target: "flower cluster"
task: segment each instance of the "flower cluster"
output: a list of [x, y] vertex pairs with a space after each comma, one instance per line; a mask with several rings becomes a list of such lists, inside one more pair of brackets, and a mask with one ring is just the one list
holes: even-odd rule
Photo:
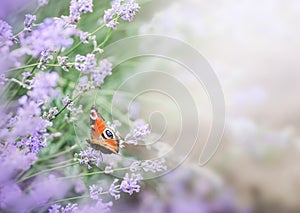
[[136, 172], [142, 170], [142, 168], [145, 172], [149, 172], [149, 171], [153, 173], [164, 171], [168, 170], [167, 169], [167, 167], [165, 164], [166, 160], [163, 158], [159, 159], [153, 160], [137, 161], [136, 161], [131, 164], [130, 169], [132, 172]]
[[80, 162], [78, 163], [87, 165], [87, 168], [90, 169], [91, 169], [93, 164], [97, 166], [98, 167], [100, 166], [102, 157], [100, 152], [90, 147], [89, 147], [85, 150], [79, 152], [81, 153], [75, 153], [74, 158], [74, 160]]
[[132, 144], [137, 145], [138, 143], [138, 141], [143, 141], [145, 136], [149, 134], [150, 134], [149, 124], [144, 123], [142, 120], [137, 120], [136, 123], [136, 127], [128, 133], [125, 137], [125, 142], [128, 144]]
[[112, 74], [112, 64], [106, 59], [104, 59], [100, 61], [98, 67], [91, 72], [91, 79], [92, 81], [95, 86], [99, 86], [104, 83], [104, 79]]
[[139, 182], [143, 179], [141, 175], [139, 174], [132, 173], [130, 177], [128, 173], [126, 173], [123, 179], [120, 184], [117, 184], [118, 181], [119, 183], [119, 179], [115, 179], [111, 185], [109, 189], [109, 191], [110, 195], [114, 197], [116, 200], [120, 198], [120, 193], [121, 191], [129, 194], [130, 195], [131, 195], [135, 192], [139, 192], [140, 191], [140, 187]]
[[101, 200], [103, 199], [98, 199], [94, 206], [89, 204], [88, 204], [80, 208], [78, 208], [78, 204], [72, 204], [70, 203], [68, 204], [64, 207], [60, 205], [56, 204], [52, 205], [48, 210], [48, 213], [93, 213], [102, 212], [104, 213], [109, 212], [113, 204], [111, 201], [106, 203]]
[[75, 23], [79, 21], [80, 19], [80, 15], [83, 14], [90, 12], [93, 12], [93, 1], [91, 0], [71, 0], [70, 7], [70, 15], [69, 15], [71, 23]]
[[140, 8], [138, 4], [134, 1], [136, 0], [115, 0], [114, 2], [113, 0], [112, 6], [110, 9], [106, 10], [103, 18], [106, 23], [107, 23], [106, 26], [113, 29], [116, 29], [117, 23], [118, 25], [117, 18], [119, 17], [124, 20], [127, 21], [131, 22], [136, 14]]
[[91, 73], [94, 69], [95, 71], [96, 63], [95, 55], [90, 53], [85, 56], [77, 55], [75, 59], [75, 68], [81, 72], [83, 72], [84, 74]]
[[33, 22], [36, 21], [36, 16], [34, 15], [28, 14], [26, 15], [25, 16], [24, 27], [26, 28], [23, 28], [27, 31], [31, 31], [32, 25], [33, 27]]
[[12, 27], [6, 22], [2, 20], [0, 20], [0, 47], [2, 50], [3, 46], [11, 46], [13, 44], [12, 39], [13, 38]]
[[74, 26], [68, 24], [66, 19], [62, 18], [46, 18], [43, 23], [39, 24], [37, 29], [32, 31], [28, 34], [22, 33], [20, 36], [20, 40], [22, 47], [19, 51], [19, 54], [26, 54], [31, 55], [38, 58], [43, 51], [57, 51], [61, 48], [66, 48], [71, 46], [74, 40], [70, 37], [76, 32]]

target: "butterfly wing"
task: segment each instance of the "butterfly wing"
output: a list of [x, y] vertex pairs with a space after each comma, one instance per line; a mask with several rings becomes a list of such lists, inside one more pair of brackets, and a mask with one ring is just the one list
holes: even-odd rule
[[94, 139], [88, 140], [88, 142], [94, 149], [99, 150], [105, 154], [110, 154], [115, 153], [113, 154], [118, 154], [119, 148], [119, 144], [117, 140], [110, 139], [106, 139], [100, 138], [98, 139]]
[[90, 113], [91, 136], [91, 140], [87, 140], [88, 144], [89, 142], [93, 148], [99, 150], [105, 154], [110, 154], [112, 153], [117, 154], [119, 150], [119, 141], [116, 136], [113, 130], [109, 128], [107, 128], [104, 120], [95, 107], [92, 107]]

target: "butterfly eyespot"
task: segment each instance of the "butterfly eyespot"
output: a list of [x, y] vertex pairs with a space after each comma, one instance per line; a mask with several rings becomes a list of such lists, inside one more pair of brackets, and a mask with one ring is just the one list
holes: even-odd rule
[[113, 139], [113, 134], [110, 130], [106, 129], [108, 130], [105, 130], [106, 135], [110, 138]]

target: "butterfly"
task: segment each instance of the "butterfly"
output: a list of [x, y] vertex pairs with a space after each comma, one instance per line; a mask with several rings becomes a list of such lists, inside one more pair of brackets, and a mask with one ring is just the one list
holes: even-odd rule
[[100, 151], [105, 154], [118, 154], [119, 150], [119, 145], [120, 139], [112, 129], [106, 126], [105, 121], [101, 115], [99, 113], [95, 106], [92, 106], [91, 110], [90, 111], [90, 119], [91, 135], [91, 139], [86, 140], [91, 146], [93, 148]]

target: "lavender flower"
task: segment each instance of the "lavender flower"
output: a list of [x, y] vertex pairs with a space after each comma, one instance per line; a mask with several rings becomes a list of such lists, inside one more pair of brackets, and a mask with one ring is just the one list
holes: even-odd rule
[[60, 212], [59, 208], [60, 210], [61, 206], [62, 205], [54, 204], [48, 209], [48, 213], [59, 213]]
[[95, 185], [91, 185], [90, 187], [89, 185], [90, 195], [91, 199], [96, 200], [100, 199], [99, 198], [99, 196], [103, 191], [102, 187], [98, 187]]
[[32, 25], [33, 27], [33, 22], [36, 21], [36, 17], [35, 15], [27, 14], [26, 13], [25, 18], [24, 24], [25, 30], [30, 31], [31, 31]]
[[92, 167], [91, 165], [93, 164], [99, 167], [102, 159], [101, 154], [100, 152], [90, 147], [89, 147], [85, 150], [80, 152], [79, 154], [75, 153], [74, 158], [74, 160], [80, 162], [78, 163], [87, 165], [88, 169], [91, 169]]
[[106, 213], [104, 212], [109, 212], [111, 207], [113, 206], [113, 203], [111, 201], [106, 203], [103, 202], [102, 199], [98, 199], [95, 205], [92, 205], [88, 204], [80, 208], [78, 208], [78, 204], [70, 204], [69, 202], [65, 208], [60, 205], [55, 204], [51, 206], [48, 210], [48, 213], [97, 213], [101, 212]]
[[114, 185], [120, 180], [118, 179], [114, 179], [114, 180], [109, 189], [109, 191], [110, 195], [114, 197], [116, 201], [117, 200], [120, 199], [120, 189], [119, 191], [120, 185]]
[[37, 102], [41, 102], [43, 103], [47, 101], [51, 98], [53, 98], [57, 97], [58, 93], [58, 91], [53, 89], [55, 88], [58, 82], [59, 77], [57, 73], [55, 72], [48, 72], [46, 73], [37, 73], [32, 84], [32, 90], [28, 92], [29, 97]]
[[120, 179], [115, 179], [111, 185], [109, 189], [109, 191], [110, 195], [114, 197], [115, 199], [116, 200], [120, 198], [120, 192], [122, 191], [131, 195], [134, 193], [132, 192], [138, 192], [140, 191], [140, 187], [139, 182], [143, 179], [141, 175], [132, 173], [130, 177], [128, 173], [126, 173], [123, 179], [119, 185], [116, 185], [116, 184], [119, 180]]
[[68, 95], [62, 99], [63, 106], [64, 105], [70, 104], [69, 103], [71, 99], [70, 100], [69, 95]]
[[84, 13], [93, 12], [93, 1], [91, 0], [71, 0], [70, 9], [70, 15], [69, 15], [71, 23], [77, 23], [80, 19], [80, 15]]
[[144, 137], [145, 136], [149, 134], [150, 134], [149, 125], [144, 123], [143, 121], [139, 120], [137, 120], [136, 124], [136, 128], [135, 128], [128, 133], [125, 137], [125, 142], [128, 144], [132, 144], [137, 145], [138, 143], [138, 141], [143, 141]]
[[33, 135], [23, 137], [16, 145], [18, 147], [22, 147], [25, 151], [26, 149], [26, 153], [37, 153], [41, 150], [39, 149], [46, 147], [46, 139], [44, 135], [37, 133], [31, 134]]
[[51, 108], [50, 108], [48, 112], [44, 112], [43, 114], [43, 118], [45, 118], [49, 120], [54, 119], [52, 118], [56, 118], [55, 117], [58, 112], [58, 111], [57, 107], [53, 107]]
[[86, 44], [87, 42], [88, 44], [88, 38], [89, 40], [90, 36], [89, 32], [84, 32], [78, 29], [76, 31], [76, 36], [80, 38], [81, 42]]
[[122, 5], [120, 8], [120, 9], [117, 14], [121, 17], [121, 19], [125, 20], [130, 22], [134, 20], [133, 19], [135, 15], [138, 11], [140, 9], [139, 5], [134, 1], [136, 0], [129, 0], [123, 4]]
[[62, 18], [50, 19], [52, 18], [46, 18], [44, 22], [39, 25], [38, 29], [32, 31], [26, 38], [24, 34], [20, 34], [20, 40], [24, 53], [37, 57], [41, 54], [42, 51], [55, 51], [62, 47], [68, 48], [73, 42], [73, 40], [71, 37], [75, 32], [75, 28], [72, 26], [67, 24], [66, 20]]
[[110, 201], [106, 203], [103, 202], [102, 199], [98, 199], [96, 204], [94, 206], [88, 205], [85, 206], [78, 211], [78, 213], [97, 213], [101, 212], [106, 213], [104, 212], [109, 212], [111, 207], [113, 206], [113, 203]]
[[41, 139], [43, 139], [46, 135], [45, 136], [46, 131], [46, 127], [50, 126], [53, 124], [52, 123], [48, 121], [41, 118], [41, 112], [40, 105], [36, 103], [36, 102], [29, 99], [28, 96], [24, 96], [19, 99], [20, 106], [18, 109], [17, 114], [15, 118], [16, 120], [14, 123], [12, 128], [8, 135], [9, 139], [8, 140], [16, 141], [17, 138], [21, 137], [21, 138], [25, 137], [36, 136], [36, 134], [41, 134], [40, 140]]
[[0, 74], [0, 85], [4, 85], [6, 83], [8, 79], [6, 78], [4, 74]]
[[134, 193], [132, 192], [139, 192], [140, 190], [140, 185], [137, 184], [143, 179], [141, 175], [140, 174], [136, 174], [132, 173], [130, 178], [127, 172], [125, 175], [125, 176], [122, 181], [120, 185], [120, 188], [122, 191], [131, 195]]
[[151, 171], [150, 172], [154, 173], [167, 170], [167, 166], [165, 164], [166, 160], [164, 158], [153, 160], [138, 161], [135, 161], [131, 164], [130, 168], [131, 172], [135, 172], [139, 171], [143, 169], [146, 173], [147, 172]]
[[91, 75], [91, 79], [93, 82], [95, 86], [99, 86], [104, 83], [104, 79], [108, 76], [112, 74], [112, 64], [106, 59], [104, 59], [99, 62], [99, 65], [96, 69], [92, 70]]
[[[14, 175], [19, 173], [19, 172], [28, 170], [33, 163], [37, 160], [37, 158], [36, 154], [30, 153], [29, 152], [26, 156], [23, 151], [19, 150], [18, 148], [11, 144], [5, 148], [1, 147], [0, 164], [0, 169], [6, 172], [2, 172], [0, 175], [0, 185], [3, 186], [13, 178], [14, 178]], [[0, 189], [0, 193], [1, 195], [1, 191]]]
[[68, 203], [66, 207], [62, 207], [61, 205], [55, 204], [51, 206], [48, 210], [48, 213], [74, 213], [78, 212], [78, 204], [74, 204]]
[[75, 62], [75, 68], [80, 71], [86, 74], [91, 72], [95, 69], [96, 65], [96, 61], [95, 56], [94, 54], [87, 54], [86, 56], [76, 55]]
[[41, 52], [41, 57], [39, 62], [37, 66], [39, 69], [43, 70], [47, 69], [46, 68], [45, 64], [50, 62], [49, 61], [49, 60], [53, 60], [53, 56], [49, 53], [51, 52], [47, 50], [45, 50]]
[[116, 17], [122, 17], [120, 18], [126, 21], [132, 21], [134, 17], [140, 8], [138, 4], [134, 1], [136, 0], [115, 0], [114, 2], [113, 0], [112, 7], [109, 9], [104, 11], [104, 16], [103, 18], [106, 23], [107, 23], [106, 26], [113, 29], [116, 29], [116, 26], [118, 23], [116, 19]]
[[6, 22], [0, 19], [0, 47], [4, 45], [11, 46], [13, 44], [12, 39], [13, 38], [12, 27]]
[[77, 106], [79, 107], [73, 107], [73, 103], [75, 102], [71, 102], [67, 108], [70, 112], [71, 111], [73, 112], [68, 114], [70, 115], [66, 114], [65, 115], [65, 120], [67, 123], [71, 123], [78, 120], [78, 116], [83, 113], [82, 106], [82, 105]]

